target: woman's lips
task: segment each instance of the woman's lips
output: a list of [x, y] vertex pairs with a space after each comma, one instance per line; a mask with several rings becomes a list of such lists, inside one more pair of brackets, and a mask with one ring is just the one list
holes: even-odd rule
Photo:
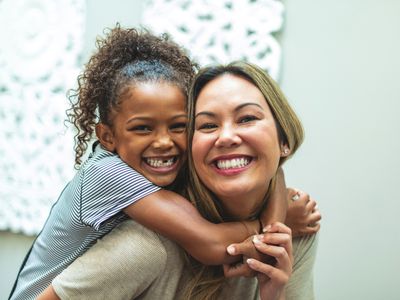
[[235, 175], [240, 173], [244, 171], [249, 168], [249, 166], [253, 160], [253, 158], [249, 156], [243, 155], [234, 155], [236, 156], [223, 157], [219, 157], [215, 159], [214, 159], [212, 164], [217, 173], [221, 174], [222, 175]]

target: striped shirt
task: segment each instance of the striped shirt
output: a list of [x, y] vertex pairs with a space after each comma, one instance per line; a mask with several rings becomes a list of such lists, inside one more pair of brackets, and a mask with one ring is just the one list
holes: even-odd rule
[[35, 299], [51, 282], [57, 275], [95, 243], [96, 240], [109, 232], [120, 223], [128, 218], [121, 210], [138, 200], [160, 189], [121, 160], [119, 156], [106, 150], [98, 144], [94, 146], [94, 151], [75, 176], [67, 185], [52, 208], [45, 225], [33, 244], [22, 265], [13, 289], [10, 299]]

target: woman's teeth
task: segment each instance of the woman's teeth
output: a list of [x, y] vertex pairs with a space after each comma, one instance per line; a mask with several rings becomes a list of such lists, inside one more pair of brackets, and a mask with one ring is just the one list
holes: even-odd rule
[[165, 160], [149, 158], [146, 158], [146, 163], [155, 168], [169, 167], [169, 166], [173, 165], [174, 161], [174, 158], [172, 158]]
[[250, 163], [250, 160], [247, 158], [235, 158], [237, 159], [225, 160], [218, 160], [217, 162], [217, 166], [219, 169], [223, 169], [240, 168], [244, 167]]

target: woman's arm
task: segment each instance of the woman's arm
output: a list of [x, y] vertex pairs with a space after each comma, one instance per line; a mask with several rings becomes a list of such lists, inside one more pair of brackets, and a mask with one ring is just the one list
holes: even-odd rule
[[176, 193], [165, 190], [161, 190], [146, 197], [125, 208], [124, 212], [133, 219], [144, 226], [161, 234], [170, 239], [175, 241], [197, 260], [204, 264], [211, 265], [216, 265], [235, 262], [240, 260], [242, 256], [231, 256], [226, 252], [226, 248], [229, 244], [243, 241], [249, 236], [260, 231], [260, 226], [258, 221], [246, 222], [238, 222], [215, 224], [210, 222], [203, 218], [194, 206], [187, 200]]

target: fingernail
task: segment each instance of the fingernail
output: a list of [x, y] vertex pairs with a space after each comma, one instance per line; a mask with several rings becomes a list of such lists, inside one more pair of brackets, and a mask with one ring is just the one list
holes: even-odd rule
[[253, 265], [254, 260], [250, 258], [246, 260], [247, 264], [251, 265], [252, 263]]
[[260, 241], [259, 236], [255, 235], [253, 238], [253, 240], [252, 240], [254, 244], [260, 244], [261, 243], [261, 239]]
[[231, 245], [227, 247], [227, 251], [230, 255], [234, 255], [236, 251], [235, 247], [232, 245]]
[[270, 230], [271, 226], [272, 225], [267, 225], [267, 226], [263, 228], [263, 232], [268, 232]]

